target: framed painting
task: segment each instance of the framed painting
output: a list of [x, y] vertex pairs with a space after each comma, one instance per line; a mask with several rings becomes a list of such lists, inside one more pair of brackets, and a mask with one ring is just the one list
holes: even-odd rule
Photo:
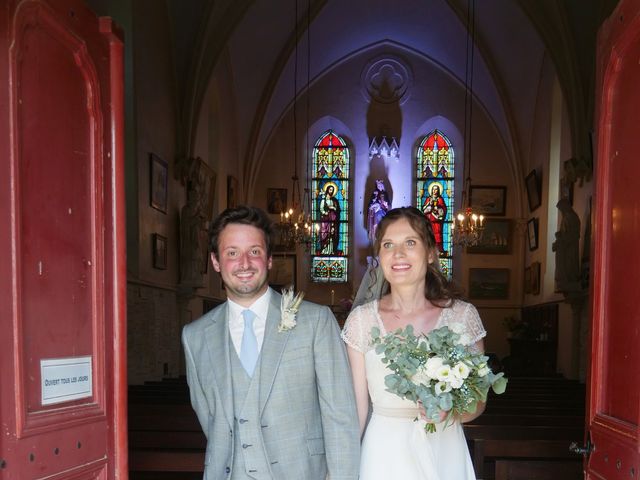
[[506, 268], [469, 268], [469, 297], [473, 299], [504, 299], [508, 298], [509, 290], [509, 277], [510, 271]]
[[484, 229], [479, 244], [475, 246], [468, 246], [466, 252], [472, 254], [509, 254], [511, 251], [512, 223], [510, 219], [487, 219], [484, 223]]
[[469, 202], [470, 206], [474, 211], [486, 216], [504, 216], [506, 212], [506, 186], [487, 186], [477, 185], [470, 187], [469, 198]]
[[166, 162], [156, 155], [150, 152], [150, 205], [154, 208], [166, 214], [167, 212], [168, 188], [168, 166]]
[[529, 294], [536, 295], [540, 294], [540, 278], [541, 262], [533, 262], [530, 268], [531, 272]]
[[237, 205], [237, 200], [238, 180], [233, 176], [229, 175], [227, 178], [227, 208], [235, 208]]
[[541, 180], [535, 169], [529, 173], [525, 179], [525, 183], [526, 187], [528, 200], [530, 211], [533, 211], [538, 208], [541, 204]]
[[530, 252], [538, 248], [538, 218], [531, 218], [527, 223], [527, 235], [529, 247]]
[[293, 286], [295, 290], [296, 278], [296, 255], [282, 255], [274, 254], [272, 257], [272, 267], [269, 271], [268, 281], [269, 285], [277, 291], [281, 291], [285, 287]]
[[165, 270], [167, 267], [167, 238], [159, 234], [155, 233], [152, 236], [152, 240], [153, 244], [152, 248], [153, 254], [153, 268]]
[[279, 214], [286, 211], [287, 205], [287, 189], [281, 188], [267, 188], [267, 209], [268, 213], [273, 214]]
[[527, 294], [531, 294], [531, 277], [532, 271], [531, 266], [525, 268], [524, 275], [524, 293]]
[[272, 227], [271, 245], [274, 252], [295, 252], [296, 247], [293, 239], [289, 233], [289, 229], [286, 225], [282, 225], [276, 222], [275, 221]]

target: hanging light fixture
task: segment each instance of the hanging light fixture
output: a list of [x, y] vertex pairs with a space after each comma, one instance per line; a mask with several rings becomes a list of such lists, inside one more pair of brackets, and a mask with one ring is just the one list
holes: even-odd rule
[[465, 111], [464, 115], [465, 123], [464, 127], [465, 147], [464, 178], [464, 186], [462, 194], [462, 209], [454, 216], [451, 226], [451, 240], [454, 245], [467, 246], [477, 245], [481, 241], [484, 228], [484, 216], [473, 211], [470, 205], [471, 163], [471, 141], [473, 105], [473, 79], [475, 40], [475, 0], [468, 0], [467, 19], [467, 32], [465, 78]]
[[[308, 252], [312, 239], [312, 224], [310, 214], [310, 195], [308, 185], [308, 166], [305, 187], [304, 205], [301, 201], [301, 193], [298, 172], [297, 137], [297, 88], [298, 66], [298, 0], [294, 0], [295, 4], [294, 33], [294, 68], [293, 91], [293, 153], [294, 171], [292, 177], [292, 202], [288, 209], [280, 213], [280, 220], [279, 227], [282, 244], [293, 247], [297, 244], [302, 245]], [[308, 48], [307, 63], [307, 130], [305, 144], [305, 151], [308, 151], [309, 95], [310, 71], [310, 55], [309, 18], [310, 12], [308, 7], [307, 12], [307, 44]]]

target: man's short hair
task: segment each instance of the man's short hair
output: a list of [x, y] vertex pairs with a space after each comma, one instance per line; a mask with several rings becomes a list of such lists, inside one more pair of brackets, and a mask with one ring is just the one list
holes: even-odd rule
[[272, 222], [268, 215], [260, 208], [244, 205], [233, 208], [228, 208], [221, 213], [213, 222], [210, 229], [210, 247], [217, 259], [219, 253], [218, 244], [219, 237], [224, 228], [230, 224], [240, 224], [253, 226], [263, 231], [265, 237], [265, 241], [267, 256], [271, 256], [271, 238], [273, 230]]

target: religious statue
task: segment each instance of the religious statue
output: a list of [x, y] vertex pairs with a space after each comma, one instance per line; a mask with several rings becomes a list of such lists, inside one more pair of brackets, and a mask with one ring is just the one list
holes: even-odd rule
[[557, 289], [562, 292], [574, 292], [580, 290], [580, 275], [579, 252], [580, 226], [580, 220], [567, 199], [563, 198], [558, 201], [556, 206], [562, 215], [559, 231], [555, 233], [556, 240], [552, 245], [552, 249], [555, 253], [556, 264], [555, 277]]
[[447, 206], [441, 194], [441, 186], [437, 183], [432, 183], [430, 191], [430, 195], [427, 199], [423, 207], [423, 212], [426, 218], [430, 221], [434, 235], [437, 248], [441, 255], [447, 253], [444, 249], [444, 237], [443, 233], [444, 229], [444, 223], [447, 212]]
[[199, 288], [203, 286], [203, 281], [202, 277], [207, 260], [207, 238], [206, 223], [203, 211], [201, 207], [202, 203], [197, 185], [189, 182], [187, 189], [187, 204], [182, 208], [180, 216], [180, 283], [190, 287]]
[[323, 193], [320, 194], [319, 210], [320, 214], [319, 249], [321, 254], [338, 254], [340, 206], [338, 200], [335, 198], [336, 190], [335, 184], [330, 183], [325, 185]]
[[379, 179], [375, 181], [376, 187], [372, 193], [368, 207], [367, 222], [367, 227], [368, 237], [372, 245], [374, 244], [377, 227], [382, 218], [383, 218], [391, 207], [383, 180]]

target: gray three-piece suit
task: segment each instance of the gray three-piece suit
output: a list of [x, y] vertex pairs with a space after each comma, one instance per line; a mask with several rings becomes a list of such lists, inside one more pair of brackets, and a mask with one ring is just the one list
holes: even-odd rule
[[328, 470], [331, 480], [358, 479], [359, 459], [359, 430], [352, 383], [344, 346], [335, 319], [328, 308], [308, 302], [301, 303], [295, 328], [279, 332], [281, 296], [272, 290], [261, 351], [252, 378], [245, 372], [231, 341], [228, 325], [227, 304], [223, 304], [184, 328], [182, 337], [192, 404], [208, 440], [205, 461], [205, 480], [226, 479], [324, 480]]

